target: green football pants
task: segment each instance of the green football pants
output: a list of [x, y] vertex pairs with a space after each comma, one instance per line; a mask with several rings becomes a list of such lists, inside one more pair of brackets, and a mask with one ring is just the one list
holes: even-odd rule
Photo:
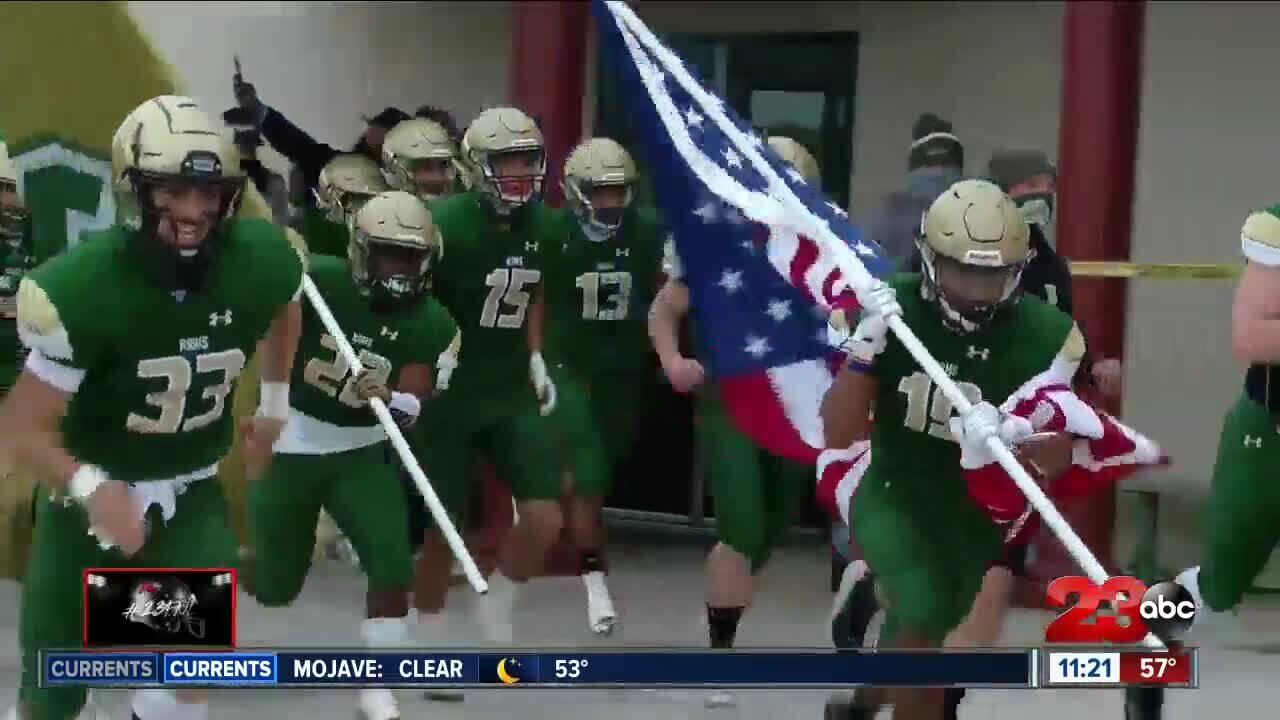
[[850, 528], [862, 556], [875, 573], [889, 605], [882, 638], [889, 642], [895, 629], [908, 627], [941, 644], [947, 633], [966, 617], [991, 563], [1000, 557], [1002, 540], [998, 527], [972, 502], [961, 479], [945, 472], [934, 482], [889, 482], [874, 475], [874, 463], [850, 504]]
[[697, 447], [711, 485], [719, 540], [750, 560], [753, 573], [761, 570], [786, 531], [788, 523], [805, 499], [812, 496], [815, 485], [813, 468], [771, 455], [757, 446], [735, 426], [719, 399], [715, 387], [705, 387], [699, 399], [700, 414], [696, 428]]
[[39, 688], [40, 669], [39, 651], [43, 649], [73, 649], [82, 646], [84, 615], [84, 569], [96, 567], [234, 567], [237, 559], [237, 541], [229, 524], [227, 506], [218, 481], [212, 478], [193, 483], [177, 498], [175, 515], [166, 523], [154, 506], [148, 515], [148, 535], [143, 550], [128, 559], [117, 550], [102, 550], [88, 531], [87, 515], [80, 505], [65, 506], [61, 500], [49, 502], [44, 495], [39, 502], [28, 571], [23, 584], [20, 641], [22, 656], [22, 684], [20, 695], [29, 712], [26, 720], [67, 720], [76, 716], [86, 701], [86, 689], [70, 687]]
[[252, 570], [255, 596], [263, 605], [276, 606], [291, 604], [302, 588], [313, 557], [316, 528], [321, 508], [329, 513], [358, 556], [371, 592], [408, 589], [412, 576], [412, 554], [408, 533], [408, 511], [397, 469], [388, 456], [386, 442], [349, 451], [322, 455], [276, 454], [266, 475], [249, 486], [249, 526], [255, 555]]
[[1226, 611], [1236, 606], [1268, 561], [1280, 537], [1280, 438], [1277, 420], [1262, 406], [1242, 395], [1227, 413], [1223, 422], [1213, 474], [1199, 585], [1203, 599], [1213, 610]]
[[575, 494], [587, 497], [607, 497], [611, 491], [616, 465], [625, 459], [634, 442], [634, 430], [645, 385], [641, 377], [622, 374], [585, 377], [563, 364], [557, 364], [551, 372], [557, 391], [557, 404], [552, 417], [565, 466], [572, 472]]
[[479, 475], [475, 471], [483, 460], [494, 464], [498, 480], [507, 485], [516, 500], [557, 499], [561, 496], [561, 478], [557, 461], [554, 426], [551, 418], [541, 416], [529, 388], [520, 388], [528, 393], [528, 398], [496, 400], [491, 396], [476, 397], [455, 385], [428, 404], [425, 417], [418, 422], [418, 456], [435, 491], [458, 529], [471, 527], [468, 521], [471, 504], [482, 497]]

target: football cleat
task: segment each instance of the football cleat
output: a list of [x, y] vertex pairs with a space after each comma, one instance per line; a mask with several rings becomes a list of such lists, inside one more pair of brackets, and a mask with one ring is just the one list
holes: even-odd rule
[[604, 574], [598, 570], [581, 575], [586, 590], [588, 618], [591, 631], [597, 635], [606, 636], [612, 634], [617, 622], [617, 616]]

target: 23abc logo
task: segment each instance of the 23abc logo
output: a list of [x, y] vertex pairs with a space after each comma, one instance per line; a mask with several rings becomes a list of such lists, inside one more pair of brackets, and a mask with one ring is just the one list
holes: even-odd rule
[[[1067, 576], [1056, 579], [1047, 590], [1046, 599], [1050, 606], [1067, 608], [1045, 627], [1045, 642], [1074, 644], [1107, 642], [1119, 644], [1133, 644], [1141, 642], [1149, 632], [1166, 644], [1181, 640], [1193, 625], [1197, 611], [1194, 599], [1186, 588], [1174, 582], [1162, 582], [1149, 587], [1133, 577], [1121, 576], [1111, 577], [1100, 587], [1084, 576]], [[1115, 614], [1098, 614], [1092, 623], [1085, 623], [1104, 600], [1112, 604]], [[1071, 594], [1078, 597], [1073, 604]]]

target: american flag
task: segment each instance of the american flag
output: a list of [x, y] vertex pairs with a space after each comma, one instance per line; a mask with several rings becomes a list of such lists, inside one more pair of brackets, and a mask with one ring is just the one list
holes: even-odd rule
[[[639, 140], [637, 149], [653, 183], [657, 202], [671, 228], [685, 283], [689, 288], [694, 324], [703, 357], [730, 413], [742, 431], [771, 453], [813, 464], [823, 447], [820, 402], [837, 368], [825, 329], [831, 307], [853, 307], [851, 279], [840, 271], [832, 246], [810, 240], [804, 233], [819, 223], [847, 244], [865, 270], [876, 277], [891, 271], [893, 263], [848, 220], [847, 212], [804, 181], [798, 171], [780, 159], [747, 124], [692, 76], [677, 56], [655, 39], [623, 2], [593, 2], [601, 38], [601, 60], [621, 85], [626, 113]], [[715, 121], [717, 111], [728, 117], [727, 129]]]

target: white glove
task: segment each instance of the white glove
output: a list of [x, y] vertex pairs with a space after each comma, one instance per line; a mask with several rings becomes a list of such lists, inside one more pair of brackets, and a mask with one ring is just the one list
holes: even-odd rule
[[981, 402], [973, 405], [968, 412], [951, 418], [950, 427], [953, 437], [961, 447], [963, 452], [983, 448], [988, 438], [998, 437], [1003, 417], [998, 408], [988, 402]]
[[539, 409], [542, 416], [547, 416], [554, 410], [556, 403], [556, 388], [550, 378], [546, 364], [540, 353], [536, 352], [530, 355], [529, 374], [530, 380], [540, 403]]
[[880, 315], [870, 314], [863, 318], [850, 337], [841, 344], [841, 349], [850, 360], [866, 365], [872, 364], [877, 356], [886, 349], [888, 328], [884, 318]]
[[879, 316], [886, 319], [893, 316], [901, 316], [902, 309], [896, 298], [896, 291], [890, 286], [882, 281], [876, 280], [871, 283], [864, 291], [857, 293], [857, 299], [864, 312], [864, 316], [869, 315]]

